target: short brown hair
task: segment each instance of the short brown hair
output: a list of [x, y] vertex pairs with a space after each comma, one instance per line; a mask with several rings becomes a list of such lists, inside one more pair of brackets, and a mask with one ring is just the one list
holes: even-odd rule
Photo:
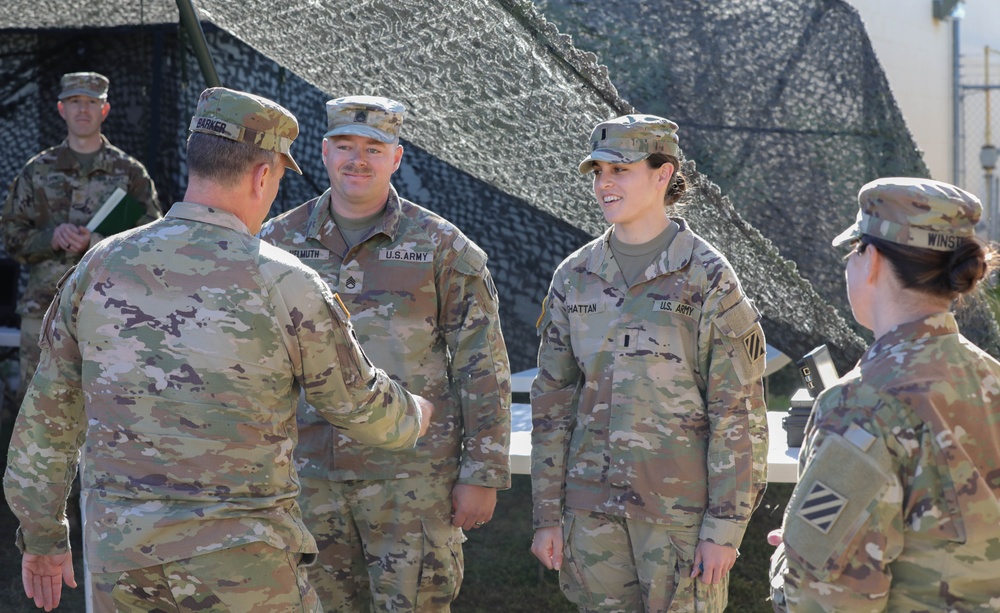
[[218, 182], [223, 185], [230, 186], [236, 184], [242, 176], [259, 164], [265, 163], [272, 167], [281, 161], [277, 152], [263, 149], [251, 144], [231, 140], [210, 134], [195, 132], [190, 134], [187, 143], [187, 162], [189, 173]]

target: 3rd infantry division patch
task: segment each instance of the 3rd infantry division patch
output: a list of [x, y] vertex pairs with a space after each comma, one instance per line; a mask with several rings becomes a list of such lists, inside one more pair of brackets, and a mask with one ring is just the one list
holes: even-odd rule
[[797, 514], [809, 524], [827, 535], [847, 503], [847, 499], [817, 480], [812, 486], [809, 492], [805, 497]]
[[752, 364], [755, 362], [766, 354], [766, 350], [764, 344], [763, 339], [759, 331], [755, 330], [743, 339], [743, 343]]

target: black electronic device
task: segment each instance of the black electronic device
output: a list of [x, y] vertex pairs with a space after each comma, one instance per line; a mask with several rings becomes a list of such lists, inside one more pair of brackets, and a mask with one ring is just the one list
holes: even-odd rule
[[806, 389], [811, 397], [815, 398], [820, 392], [834, 384], [839, 378], [838, 374], [827, 347], [824, 343], [812, 350], [796, 362], [803, 380]]
[[791, 400], [791, 405], [787, 416], [782, 419], [782, 425], [786, 432], [788, 447], [801, 447], [804, 439], [804, 430], [812, 410], [816, 396], [823, 390], [834, 384], [839, 377], [835, 366], [830, 356], [828, 348], [824, 344], [812, 350], [796, 362], [805, 386], [796, 391]]

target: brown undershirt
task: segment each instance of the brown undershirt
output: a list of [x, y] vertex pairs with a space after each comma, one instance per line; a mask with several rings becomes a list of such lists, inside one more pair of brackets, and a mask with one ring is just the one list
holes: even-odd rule
[[646, 269], [658, 259], [661, 253], [665, 251], [669, 246], [679, 229], [679, 225], [671, 220], [668, 227], [650, 241], [639, 244], [630, 244], [622, 242], [613, 231], [609, 240], [611, 250], [629, 288], [638, 280], [642, 278]]

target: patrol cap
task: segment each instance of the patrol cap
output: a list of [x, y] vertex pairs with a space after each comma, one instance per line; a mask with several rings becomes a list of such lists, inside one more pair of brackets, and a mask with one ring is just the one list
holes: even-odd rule
[[95, 72], [77, 72], [64, 74], [60, 80], [61, 91], [57, 99], [62, 100], [77, 95], [82, 95], [103, 100], [106, 100], [109, 86], [109, 80], [104, 76]]
[[397, 143], [402, 123], [406, 110], [403, 104], [387, 98], [371, 96], [348, 96], [331, 100], [326, 103], [328, 130], [323, 138], [339, 135], [355, 135], [371, 138], [386, 143]]
[[976, 196], [948, 183], [918, 178], [893, 177], [877, 179], [861, 187], [858, 197], [860, 207], [855, 223], [832, 240], [833, 246], [840, 246], [865, 234], [899, 244], [939, 251], [952, 251], [958, 248], [964, 238], [975, 237], [975, 227], [982, 215], [982, 204]]
[[221, 87], [214, 87], [203, 90], [190, 125], [190, 131], [215, 135], [235, 141], [253, 145], [259, 148], [283, 154], [286, 160], [285, 166], [302, 175], [300, 168], [290, 154], [290, 148], [299, 132], [298, 122], [294, 115], [283, 107], [268, 99], [244, 92]]
[[653, 115], [635, 114], [620, 117], [599, 123], [594, 129], [590, 138], [591, 152], [579, 165], [579, 171], [584, 174], [590, 173], [594, 161], [602, 161], [616, 163], [631, 163], [643, 160], [653, 153], [661, 153], [676, 157], [678, 152], [677, 124], [667, 119]]

